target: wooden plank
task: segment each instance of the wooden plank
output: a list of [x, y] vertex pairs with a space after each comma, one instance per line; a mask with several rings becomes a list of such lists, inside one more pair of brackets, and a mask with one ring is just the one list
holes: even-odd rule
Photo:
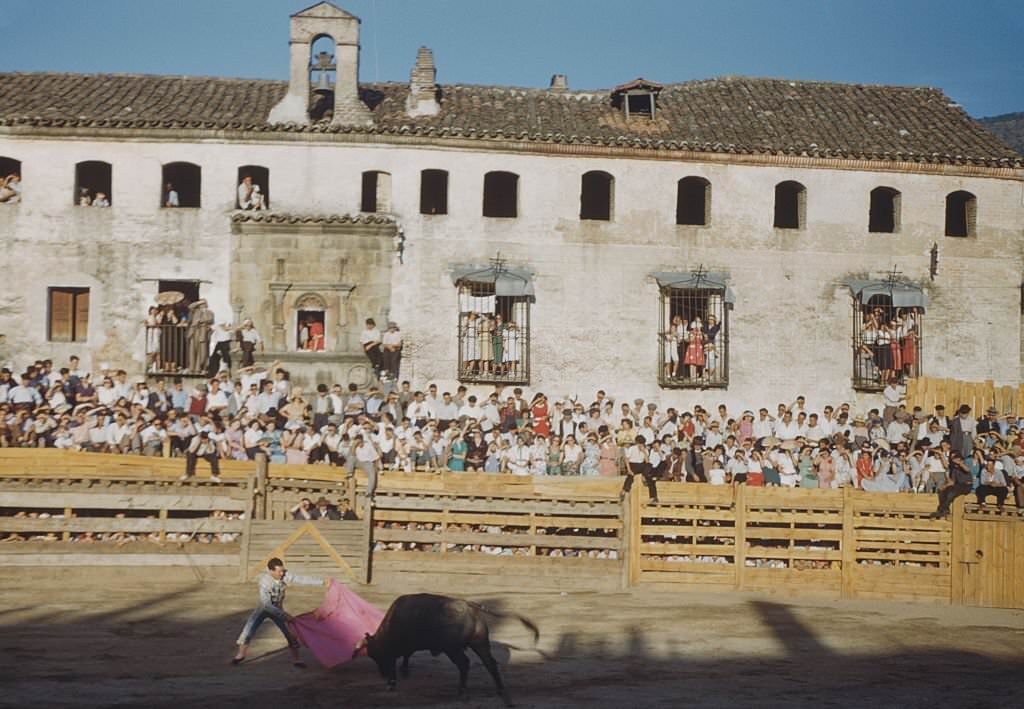
[[0, 491], [0, 507], [11, 507], [21, 509], [59, 509], [63, 508], [86, 509], [148, 510], [158, 511], [165, 508], [183, 511], [207, 511], [220, 510], [232, 512], [245, 510], [245, 504], [237, 499], [221, 495], [201, 495], [117, 494], [73, 492], [65, 493], [39, 492], [22, 492]]
[[64, 567], [90, 566], [109, 567], [188, 567], [237, 566], [239, 559], [238, 554], [154, 554], [125, 552], [114, 554], [92, 553], [77, 553], [31, 554], [0, 553], [0, 565], [23, 567], [31, 566]]
[[39, 533], [102, 532], [157, 533], [164, 531], [179, 533], [241, 533], [244, 528], [244, 520], [231, 520], [208, 518], [114, 518], [82, 517], [41, 519], [33, 518], [0, 517], [0, 531]]

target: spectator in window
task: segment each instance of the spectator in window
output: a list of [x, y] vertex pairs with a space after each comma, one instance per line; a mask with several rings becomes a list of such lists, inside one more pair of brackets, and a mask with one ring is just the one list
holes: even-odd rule
[[494, 374], [499, 375], [503, 374], [505, 370], [503, 364], [504, 360], [505, 324], [502, 316], [499, 312], [495, 316], [490, 329], [491, 335], [493, 361], [494, 365]]
[[110, 207], [111, 204], [107, 196], [104, 192], [98, 191], [96, 195], [92, 202], [92, 207]]
[[307, 350], [317, 352], [324, 351], [325, 347], [325, 336], [324, 323], [322, 319], [312, 318], [307, 322], [308, 334]]
[[523, 344], [521, 338], [521, 333], [518, 329], [515, 322], [510, 321], [504, 328], [503, 341], [503, 352], [502, 356], [503, 372], [507, 375], [518, 376], [519, 370], [519, 363], [522, 358]]
[[699, 317], [691, 323], [686, 339], [687, 346], [683, 361], [683, 365], [687, 367], [688, 374], [688, 378], [692, 380], [697, 380], [702, 375], [705, 364], [703, 336], [702, 327]]
[[264, 207], [263, 197], [259, 185], [254, 184], [251, 175], [245, 175], [237, 187], [238, 208], [245, 210], [262, 210]]
[[465, 317], [464, 332], [462, 342], [462, 364], [465, 375], [472, 376], [480, 372], [480, 319], [476, 312], [469, 312]]
[[401, 332], [396, 322], [391, 321], [382, 337], [381, 349], [382, 355], [382, 368], [384, 372], [384, 379], [392, 381], [397, 381], [399, 374], [403, 340]]
[[493, 334], [494, 324], [489, 315], [485, 314], [481, 314], [479, 318], [477, 327], [478, 331], [479, 347], [479, 367], [481, 374], [488, 375], [493, 371], [494, 363], [494, 347]]
[[208, 308], [206, 299], [199, 299], [188, 306], [189, 310], [189, 320], [186, 337], [188, 352], [187, 366], [191, 372], [204, 372], [208, 363], [210, 336], [215, 320], [213, 311]]
[[164, 189], [162, 200], [162, 206], [166, 208], [175, 208], [180, 206], [178, 193], [175, 190], [171, 182], [167, 182]]
[[78, 206], [85, 207], [91, 206], [93, 201], [89, 189], [85, 187], [81, 187], [79, 191], [78, 202]]
[[367, 318], [365, 321], [365, 327], [360, 336], [360, 343], [365, 353], [371, 364], [375, 376], [380, 377], [382, 369], [382, 360], [380, 347], [382, 342], [382, 337], [373, 318]]
[[680, 354], [684, 348], [685, 334], [685, 327], [681, 316], [677, 314], [672, 319], [668, 331], [664, 336], [666, 378], [672, 378], [680, 376], [679, 368]]
[[[703, 329], [705, 359], [704, 380], [712, 380], [716, 379], [717, 361], [716, 339], [721, 329], [721, 323], [719, 323], [714, 315], [709, 315], [706, 324]], [[725, 425], [724, 420], [721, 424]]]
[[15, 174], [11, 174], [4, 178], [0, 178], [0, 203], [14, 204], [21, 202], [22, 187], [20, 175]]

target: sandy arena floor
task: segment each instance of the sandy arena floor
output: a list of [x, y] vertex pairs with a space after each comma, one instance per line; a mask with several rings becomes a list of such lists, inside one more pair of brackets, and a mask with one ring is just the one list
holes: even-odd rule
[[[470, 597], [525, 614], [539, 625], [542, 635], [537, 650], [520, 624], [506, 621], [491, 630], [514, 704], [520, 707], [960, 707], [1004, 709], [1019, 702], [1024, 684], [1024, 612], [888, 603], [789, 600], [767, 597], [638, 591], [618, 594], [549, 594], [522, 592]], [[7, 707], [330, 707], [501, 707], [483, 666], [473, 662], [467, 702], [456, 702], [457, 671], [447, 658], [416, 654], [411, 676], [390, 693], [370, 660], [361, 659], [333, 670], [324, 670], [307, 654], [308, 670], [291, 667], [280, 636], [269, 622], [262, 628], [246, 665], [230, 667], [233, 642], [254, 600], [254, 585], [189, 578], [185, 572], [151, 574], [147, 583], [139, 573], [73, 571], [64, 575], [14, 569], [0, 579], [0, 706]], [[323, 591], [297, 587], [289, 592], [289, 608], [294, 614], [317, 606]], [[383, 607], [399, 592], [441, 589], [371, 589], [363, 595]]]

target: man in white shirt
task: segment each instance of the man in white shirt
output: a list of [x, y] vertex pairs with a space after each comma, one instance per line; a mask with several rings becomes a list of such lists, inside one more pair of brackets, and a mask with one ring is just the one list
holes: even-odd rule
[[146, 456], [162, 456], [164, 444], [168, 439], [168, 435], [165, 429], [163, 420], [159, 419], [155, 419], [150, 425], [144, 428], [141, 432], [142, 453]]
[[430, 418], [434, 418], [431, 408], [426, 401], [422, 391], [416, 391], [414, 397], [414, 399], [407, 408], [406, 415], [418, 428], [422, 428]]
[[15, 409], [32, 409], [42, 404], [42, 397], [36, 389], [30, 386], [30, 378], [24, 374], [21, 377], [21, 384], [10, 388], [7, 394], [7, 402], [12, 404]]
[[774, 435], [774, 426], [775, 420], [770, 416], [767, 408], [761, 408], [759, 411], [759, 419], [754, 422], [753, 427], [753, 435], [755, 439], [759, 439], [772, 436]]
[[229, 401], [228, 393], [220, 386], [220, 382], [216, 379], [211, 379], [207, 396], [207, 400], [206, 411], [211, 414], [215, 413], [220, 414], [228, 409]]
[[825, 431], [820, 422], [816, 413], [811, 413], [808, 417], [806, 428], [803, 434], [809, 441], [816, 442], [831, 435]]
[[210, 434], [206, 431], [200, 431], [197, 435], [193, 436], [186, 451], [186, 470], [180, 479], [187, 480], [195, 475], [197, 461], [201, 458], [209, 462], [211, 469], [211, 481], [220, 483], [219, 472], [219, 462], [216, 442], [211, 439]]
[[360, 343], [366, 355], [370, 361], [375, 375], [380, 378], [382, 365], [382, 356], [381, 351], [382, 337], [380, 332], [377, 328], [373, 318], [367, 318], [365, 321], [365, 328], [360, 335]]
[[784, 441], [796, 439], [799, 434], [799, 428], [797, 424], [793, 419], [792, 413], [788, 411], [784, 413], [782, 420], [776, 422], [774, 430], [774, 436]]
[[710, 425], [704, 436], [705, 446], [710, 449], [713, 449], [723, 442], [723, 438], [719, 421], [713, 420]]
[[530, 448], [525, 445], [525, 441], [523, 436], [516, 436], [516, 442], [508, 451], [504, 461], [505, 465], [505, 472], [509, 472], [515, 475], [530, 475]]
[[396, 322], [388, 322], [388, 327], [381, 339], [381, 348], [382, 366], [385, 379], [397, 380], [399, 375], [401, 354], [403, 342], [403, 338]]
[[886, 440], [895, 447], [896, 444], [909, 442], [911, 428], [907, 422], [908, 415], [904, 414], [892, 420], [886, 428]]
[[462, 406], [458, 413], [458, 419], [464, 420], [479, 421], [484, 415], [483, 409], [477, 405], [477, 399], [475, 395], [470, 395], [467, 400], [466, 404]]
[[258, 395], [256, 404], [257, 408], [257, 412], [261, 415], [265, 415], [272, 409], [277, 409], [280, 401], [280, 396], [274, 391], [274, 383], [268, 379], [262, 382], [262, 392]]
[[112, 453], [128, 453], [130, 449], [130, 438], [131, 426], [128, 422], [124, 413], [118, 412], [115, 417], [115, 421], [108, 426], [106, 430], [107, 444], [108, 451]]

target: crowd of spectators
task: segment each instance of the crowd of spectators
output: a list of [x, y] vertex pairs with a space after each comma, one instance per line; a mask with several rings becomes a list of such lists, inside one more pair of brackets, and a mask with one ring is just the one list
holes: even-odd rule
[[[81, 544], [110, 543], [121, 546], [137, 542], [146, 542], [162, 546], [167, 543], [228, 544], [238, 542], [241, 534], [234, 532], [204, 532], [200, 521], [193, 532], [130, 532], [122, 531], [94, 532], [90, 531], [69, 533], [65, 540], [62, 533], [50, 532], [10, 532], [0, 535], [0, 543], [29, 542], [45, 542], [68, 541]], [[14, 513], [9, 517], [18, 520], [61, 520], [67, 518], [63, 512], [31, 511], [23, 510]], [[226, 520], [244, 520], [244, 513], [227, 512], [222, 510], [213, 510], [208, 519], [217, 521]], [[117, 512], [112, 515], [115, 520], [129, 519], [125, 512]], [[149, 514], [141, 518], [149, 520], [157, 520], [156, 515]], [[4, 524], [0, 518], [0, 528]]]
[[905, 408], [900, 387], [891, 382], [883, 393], [884, 406], [860, 414], [844, 403], [811, 411], [802, 395], [774, 407], [732, 412], [723, 403], [711, 412], [698, 405], [686, 411], [639, 399], [617, 402], [601, 390], [588, 402], [566, 397], [550, 401], [540, 392], [527, 401], [522, 390], [499, 387], [479, 398], [460, 385], [455, 392], [439, 392], [435, 383], [418, 392], [406, 381], [359, 389], [356, 385], [319, 385], [310, 393], [292, 386], [288, 372], [273, 364], [270, 368], [241, 367], [233, 379], [227, 370], [187, 388], [180, 378], [128, 381], [125, 371], [101, 371], [93, 381], [74, 358], [58, 370], [48, 360], [38, 361], [13, 378], [8, 367], [0, 371], [0, 446], [30, 446], [185, 458], [185, 478], [194, 474], [198, 460], [206, 460], [217, 480], [220, 460], [252, 460], [262, 452], [273, 463], [320, 464], [367, 472], [372, 496], [378, 471], [452, 470], [524, 475], [625, 476], [624, 492], [641, 476], [656, 501], [658, 480], [834, 489], [848, 487], [881, 492], [939, 492], [939, 514], [946, 514], [953, 497], [974, 492], [980, 504], [993, 497], [1000, 507], [1011, 491], [1023, 508], [1024, 442], [1018, 418], [989, 409], [977, 420], [966, 405], [949, 414], [941, 404], [931, 412]]

